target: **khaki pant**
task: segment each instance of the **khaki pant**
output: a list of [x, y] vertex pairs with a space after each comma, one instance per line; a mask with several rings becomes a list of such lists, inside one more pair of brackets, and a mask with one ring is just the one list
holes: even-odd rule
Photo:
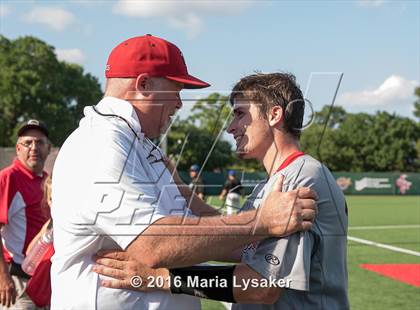
[[0, 305], [0, 310], [46, 310], [50, 308], [48, 307], [40, 308], [36, 306], [25, 292], [26, 286], [28, 279], [23, 278], [13, 275], [11, 276], [15, 286], [17, 295], [16, 298], [16, 303], [10, 307], [8, 307]]

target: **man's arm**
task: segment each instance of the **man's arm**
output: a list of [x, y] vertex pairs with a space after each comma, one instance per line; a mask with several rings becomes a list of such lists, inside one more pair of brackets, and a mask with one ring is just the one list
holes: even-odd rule
[[[3, 252], [3, 245], [1, 235], [0, 236], [0, 304], [8, 307], [15, 303], [16, 297], [16, 290], [12, 279], [10, 275], [8, 265], [6, 264]], [[11, 182], [10, 175], [4, 173], [5, 169], [0, 172], [0, 187], [1, 191], [0, 200], [0, 231], [3, 226], [8, 220], [8, 212], [12, 197], [11, 186]]]
[[171, 172], [173, 180], [177, 186], [182, 196], [186, 199], [188, 207], [189, 207], [194, 215], [199, 216], [210, 216], [219, 215], [219, 212], [214, 208], [203, 201], [204, 196], [202, 192], [194, 193], [189, 187], [189, 186], [184, 183], [180, 177], [175, 167], [169, 159], [166, 159], [165, 162], [167, 169]]
[[179, 184], [177, 183], [178, 188], [185, 199], [186, 199], [188, 207], [190, 208], [193, 214], [200, 217], [201, 216], [215, 216], [220, 214], [218, 210], [209, 205], [203, 200], [204, 196], [202, 193], [197, 194], [192, 192], [188, 185], [183, 184]]
[[[156, 191], [155, 181], [146, 174], [146, 170], [136, 169], [135, 154], [123, 147], [123, 143], [112, 143], [112, 141], [126, 139], [130, 143], [129, 137], [112, 137], [121, 133], [112, 131], [110, 145], [105, 145], [101, 151], [105, 153], [109, 150], [113, 155], [105, 158], [92, 167], [97, 173], [95, 180], [119, 180], [119, 182], [107, 183], [92, 183], [92, 193], [85, 203], [86, 207], [80, 215], [82, 223], [90, 224], [86, 229], [91, 229], [93, 233], [109, 236], [123, 249], [138, 260], [138, 263], [152, 267], [178, 267], [191, 265], [212, 259], [218, 253], [229, 253], [243, 245], [268, 236], [280, 236], [289, 234], [299, 230], [311, 228], [315, 212], [316, 193], [308, 189], [303, 189], [281, 194], [280, 189], [271, 193], [261, 208], [236, 215], [202, 217], [196, 218], [172, 215], [184, 211], [184, 201], [177, 201], [170, 192], [170, 187], [177, 184], [169, 184]], [[135, 175], [128, 173], [119, 178], [115, 174], [119, 171], [136, 171]]]
[[220, 200], [223, 200], [226, 196], [228, 191], [226, 191], [228, 190], [224, 188], [220, 194], [219, 197]]
[[[3, 306], [9, 307], [15, 303], [16, 299], [16, 289], [13, 281], [10, 275], [8, 266], [5, 261], [3, 253], [3, 246], [1, 236], [0, 237], [0, 304]], [[0, 225], [1, 230], [2, 225]]]
[[[118, 257], [115, 252], [105, 255], [109, 258], [99, 257], [94, 258], [97, 264], [93, 267], [93, 271], [111, 278], [102, 281], [101, 285], [105, 287], [120, 289], [127, 289], [139, 291], [150, 291], [157, 290], [170, 291], [176, 294], [185, 294], [217, 300], [240, 303], [272, 304], [276, 302], [282, 292], [283, 288], [276, 286], [271, 286], [260, 285], [262, 278], [259, 274], [246, 265], [242, 264], [227, 266], [195, 266], [177, 269], [165, 269], [167, 268], [154, 269], [138, 265], [136, 261], [130, 259], [126, 252], [119, 252]], [[132, 278], [142, 278], [140, 286], [134, 285]], [[217, 278], [219, 285], [200, 285], [200, 283], [214, 283]], [[160, 286], [156, 285], [159, 277], [163, 279]], [[226, 282], [221, 286], [222, 281]]]
[[283, 178], [279, 178], [274, 186], [273, 190], [258, 209], [224, 217], [220, 216], [193, 218], [165, 217], [158, 220], [151, 225], [128, 246], [127, 251], [130, 255], [137, 258], [139, 263], [154, 268], [165, 267], [169, 268], [187, 266], [211, 260], [216, 256], [227, 255], [243, 245], [272, 236], [285, 236], [301, 230], [311, 229], [315, 213], [315, 205], [316, 193], [306, 187], [284, 193], [280, 192]]

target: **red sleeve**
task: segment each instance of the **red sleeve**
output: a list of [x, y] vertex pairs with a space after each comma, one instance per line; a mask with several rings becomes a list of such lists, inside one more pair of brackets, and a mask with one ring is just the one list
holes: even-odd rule
[[0, 171], [0, 223], [3, 224], [7, 224], [8, 222], [8, 210], [12, 199], [13, 192], [12, 194], [11, 178], [11, 174], [3, 170], [4, 171]]

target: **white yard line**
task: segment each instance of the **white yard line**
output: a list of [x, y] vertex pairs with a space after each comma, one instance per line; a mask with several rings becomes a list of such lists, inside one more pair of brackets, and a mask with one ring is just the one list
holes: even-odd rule
[[418, 256], [420, 257], [420, 252], [415, 251], [402, 248], [389, 245], [372, 241], [364, 239], [348, 236], [347, 238], [352, 241], [368, 245], [386, 249], [393, 251], [411, 255]]
[[351, 226], [347, 229], [352, 230], [373, 230], [392, 229], [409, 229], [420, 228], [420, 225], [381, 225], [379, 226]]

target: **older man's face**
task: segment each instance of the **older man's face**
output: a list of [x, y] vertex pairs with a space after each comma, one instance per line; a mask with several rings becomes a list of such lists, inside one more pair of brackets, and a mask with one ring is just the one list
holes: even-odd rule
[[41, 173], [44, 167], [47, 158], [50, 151], [50, 145], [47, 138], [41, 131], [34, 129], [26, 130], [23, 135], [19, 137], [16, 145], [16, 151], [18, 159], [30, 170], [36, 173]]
[[142, 98], [141, 100], [133, 104], [134, 108], [139, 112], [139, 117], [142, 129], [145, 134], [148, 138], [155, 138], [166, 131], [172, 121], [172, 118], [177, 111], [182, 107], [182, 102], [180, 98], [180, 92], [183, 88], [183, 84], [165, 79], [161, 78], [155, 79], [151, 82], [152, 87], [151, 91], [147, 93], [147, 97]]

